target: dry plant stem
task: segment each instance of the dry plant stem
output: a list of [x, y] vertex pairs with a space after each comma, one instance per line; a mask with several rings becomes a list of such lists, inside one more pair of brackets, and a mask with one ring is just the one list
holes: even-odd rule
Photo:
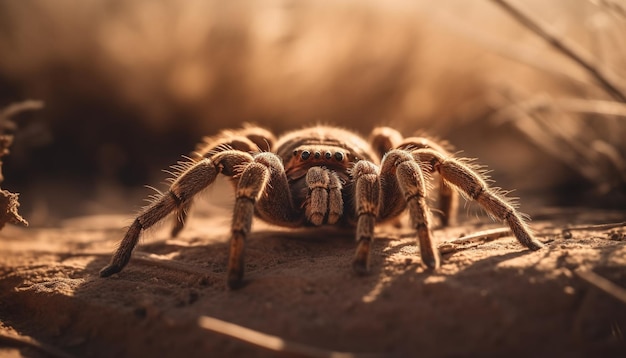
[[0, 121], [5, 120], [21, 112], [31, 110], [38, 110], [44, 108], [44, 102], [35, 100], [27, 100], [20, 102], [11, 104], [4, 108], [0, 114]]
[[622, 102], [626, 102], [626, 95], [624, 92], [623, 80], [600, 64], [590, 55], [567, 38], [561, 38], [551, 30], [546, 25], [541, 23], [530, 14], [517, 7], [506, 0], [491, 0], [502, 8], [524, 26], [545, 40], [556, 49], [583, 67], [599, 82], [602, 87], [616, 99]]
[[559, 99], [555, 100], [555, 103], [564, 110], [569, 112], [582, 113], [596, 114], [610, 116], [626, 117], [626, 104], [612, 101], [595, 100], [579, 99], [572, 98], [568, 99]]
[[615, 298], [626, 304], [626, 289], [619, 286], [599, 275], [590, 270], [579, 268], [573, 271], [577, 276], [589, 283], [605, 292]]
[[540, 57], [535, 56], [532, 48], [519, 42], [510, 41], [510, 39], [506, 39], [496, 33], [491, 33], [469, 25], [460, 23], [457, 17], [449, 14], [439, 15], [437, 20], [443, 22], [446, 26], [457, 34], [475, 43], [504, 58], [515, 61], [534, 68], [552, 76], [557, 77], [573, 85], [586, 87], [594, 84], [590, 78], [580, 76], [576, 76], [557, 64]]
[[503, 237], [512, 236], [512, 231], [508, 228], [496, 228], [498, 229], [493, 229], [482, 231], [453, 240], [443, 242], [439, 245], [439, 249], [442, 254], [450, 253], [457, 251], [461, 249], [463, 245], [478, 243], [483, 243], [495, 240]]
[[591, 152], [588, 147], [582, 146], [580, 141], [576, 140], [574, 136], [563, 133], [562, 128], [555, 125], [553, 120], [531, 108], [537, 104], [534, 99], [529, 102], [522, 102], [515, 100], [511, 100], [515, 103], [505, 110], [510, 118], [514, 118], [514, 122], [515, 126], [540, 148], [555, 158], [560, 160], [570, 167], [578, 171], [582, 176], [595, 183], [602, 182], [604, 179], [603, 175], [599, 172]]
[[275, 352], [284, 353], [298, 357], [329, 358], [346, 358], [369, 357], [378, 357], [381, 355], [367, 354], [361, 354], [345, 352], [339, 352], [327, 350], [298, 343], [285, 340], [277, 336], [267, 334], [214, 318], [205, 316], [201, 316], [198, 321], [198, 325], [202, 328], [217, 333]]
[[73, 358], [74, 356], [64, 352], [55, 347], [42, 343], [29, 336], [8, 334], [0, 331], [0, 342], [6, 342], [10, 345], [20, 345], [30, 347], [35, 349], [41, 352], [45, 353], [46, 356], [62, 358]]
[[616, 228], [625, 227], [626, 225], [626, 220], [625, 222], [611, 223], [594, 225], [578, 226], [570, 227], [562, 230], [562, 235], [566, 237], [571, 237], [571, 231], [576, 231], [599, 230], [607, 230]]
[[[13, 116], [23, 111], [39, 109], [43, 107], [43, 102], [30, 100], [12, 104], [0, 111], [0, 184], [4, 179], [2, 172], [2, 157], [9, 154], [9, 148], [13, 141], [13, 134], [10, 133], [15, 130], [17, 126], [9, 119]], [[25, 226], [29, 223], [19, 215], [18, 210], [19, 204], [18, 195], [5, 190], [0, 189], [0, 229], [2, 229], [6, 223], [20, 224]]]

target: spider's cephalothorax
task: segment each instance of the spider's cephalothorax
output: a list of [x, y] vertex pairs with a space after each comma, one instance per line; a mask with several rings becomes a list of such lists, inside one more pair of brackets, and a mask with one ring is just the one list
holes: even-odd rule
[[317, 126], [286, 133], [277, 140], [270, 132], [258, 127], [248, 126], [241, 129], [223, 131], [216, 136], [207, 138], [198, 148], [192, 161], [181, 167], [169, 190], [141, 212], [131, 225], [108, 266], [101, 270], [100, 275], [105, 277], [121, 271], [128, 262], [141, 232], [173, 212], [177, 213], [172, 235], [176, 236], [183, 227], [193, 196], [211, 184], [220, 173], [232, 178], [236, 198], [232, 220], [227, 282], [231, 288], [238, 287], [242, 281], [244, 264], [243, 257], [244, 246], [254, 215], [270, 223], [287, 227], [316, 226], [331, 224], [356, 226], [357, 247], [352, 266], [357, 273], [365, 273], [368, 269], [370, 246], [374, 233], [375, 224], [396, 218], [407, 209], [417, 236], [422, 260], [426, 266], [434, 269], [440, 266], [440, 257], [431, 233], [431, 221], [429, 209], [426, 204], [426, 175], [437, 172], [440, 178], [439, 203], [443, 225], [449, 225], [454, 221], [458, 196], [457, 189], [467, 197], [476, 201], [492, 216], [506, 222], [520, 243], [532, 250], [537, 250], [543, 246], [531, 233], [522, 216], [509, 201], [487, 185], [485, 177], [461, 160], [452, 158], [444, 148], [431, 140], [419, 137], [403, 138], [399, 131], [386, 127], [379, 127], [373, 131], [369, 142], [352, 132], [335, 127]]

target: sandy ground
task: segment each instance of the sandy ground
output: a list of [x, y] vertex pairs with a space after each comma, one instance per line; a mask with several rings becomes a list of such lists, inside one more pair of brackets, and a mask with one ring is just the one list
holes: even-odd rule
[[[4, 228], [0, 245], [0, 356], [20, 357], [59, 356], [94, 357], [180, 356], [193, 357], [220, 356], [258, 357], [291, 355], [265, 349], [199, 327], [199, 316], [213, 317], [316, 349], [310, 356], [330, 356], [331, 351], [399, 357], [412, 356], [567, 356], [571, 357], [626, 356], [626, 303], [583, 279], [577, 272], [590, 270], [621, 287], [626, 287], [626, 229], [573, 230], [570, 235], [561, 235], [564, 227], [624, 221], [626, 213], [581, 209], [546, 209], [534, 212], [533, 227], [548, 247], [535, 253], [522, 248], [511, 236], [484, 243], [458, 246], [445, 255], [441, 269], [433, 273], [422, 268], [411, 230], [380, 226], [374, 247], [371, 275], [359, 278], [351, 272], [350, 262], [355, 246], [352, 233], [326, 229], [290, 231], [255, 222], [247, 247], [245, 287], [233, 292], [224, 288], [230, 211], [211, 205], [192, 217], [186, 230], [176, 239], [168, 239], [166, 224], [144, 236], [127, 269], [108, 279], [98, 278], [98, 270], [105, 265], [132, 218], [127, 215], [95, 216], [72, 219], [55, 228]], [[453, 228], [434, 231], [440, 242], [499, 226], [486, 219], [472, 218]]]

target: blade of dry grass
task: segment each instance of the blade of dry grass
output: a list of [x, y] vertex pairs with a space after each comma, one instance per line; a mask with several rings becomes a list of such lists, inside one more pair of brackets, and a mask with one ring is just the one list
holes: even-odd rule
[[437, 21], [453, 32], [457, 35], [474, 43], [503, 58], [520, 63], [545, 73], [575, 86], [585, 87], [594, 85], [593, 81], [586, 76], [580, 76], [573, 73], [558, 63], [535, 54], [536, 49], [522, 42], [513, 41], [498, 34], [487, 31], [476, 26], [460, 22], [457, 16], [449, 13], [437, 14]]
[[506, 0], [492, 0], [493, 3], [499, 6], [521, 24], [542, 38], [557, 50], [577, 63], [593, 76], [604, 89], [616, 99], [626, 103], [626, 97], [624, 80], [616, 74], [600, 64], [595, 58], [568, 38], [560, 36], [547, 25], [540, 22], [535, 16]]
[[[584, 120], [566, 112], [559, 102], [546, 95], [538, 95], [526, 100], [521, 100], [514, 95], [507, 95], [501, 94], [501, 101], [509, 103], [493, 115], [493, 120], [498, 123], [509, 121], [534, 144], [544, 152], [566, 164], [590, 182], [596, 184], [598, 192], [607, 192], [613, 187], [619, 186], [622, 177], [626, 177], [624, 161], [619, 151], [613, 144], [597, 139], [601, 135], [596, 128]], [[609, 180], [616, 177], [618, 180]]]

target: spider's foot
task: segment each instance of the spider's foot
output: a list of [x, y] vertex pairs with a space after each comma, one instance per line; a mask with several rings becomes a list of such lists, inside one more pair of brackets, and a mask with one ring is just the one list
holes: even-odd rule
[[368, 274], [369, 273], [369, 269], [367, 263], [361, 262], [357, 260], [354, 260], [352, 266], [354, 271], [357, 275], [364, 276]]
[[103, 278], [108, 277], [112, 275], [121, 271], [123, 267], [117, 266], [119, 265], [110, 264], [100, 270], [99, 275]]
[[424, 257], [424, 255], [422, 255], [422, 260], [425, 265], [430, 269], [435, 270], [441, 267], [439, 255]]
[[359, 241], [354, 259], [352, 265], [354, 272], [360, 275], [365, 275], [369, 273], [369, 258], [370, 246], [371, 242], [369, 238], [364, 238]]
[[533, 251], [536, 251], [540, 249], [545, 247], [545, 245], [534, 237], [530, 233], [526, 232], [516, 232], [514, 229], [514, 233], [520, 243], [522, 243], [524, 246]]
[[228, 273], [227, 284], [228, 288], [232, 290], [235, 290], [240, 288], [244, 286], [243, 276], [243, 272], [232, 272], [232, 271]]
[[535, 239], [532, 239], [532, 240], [524, 244], [530, 249], [530, 250], [535, 251], [539, 250], [545, 247], [546, 245]]
[[424, 247], [422, 245], [421, 252], [421, 258], [423, 263], [430, 269], [435, 270], [441, 267], [441, 260], [439, 252], [436, 248]]

